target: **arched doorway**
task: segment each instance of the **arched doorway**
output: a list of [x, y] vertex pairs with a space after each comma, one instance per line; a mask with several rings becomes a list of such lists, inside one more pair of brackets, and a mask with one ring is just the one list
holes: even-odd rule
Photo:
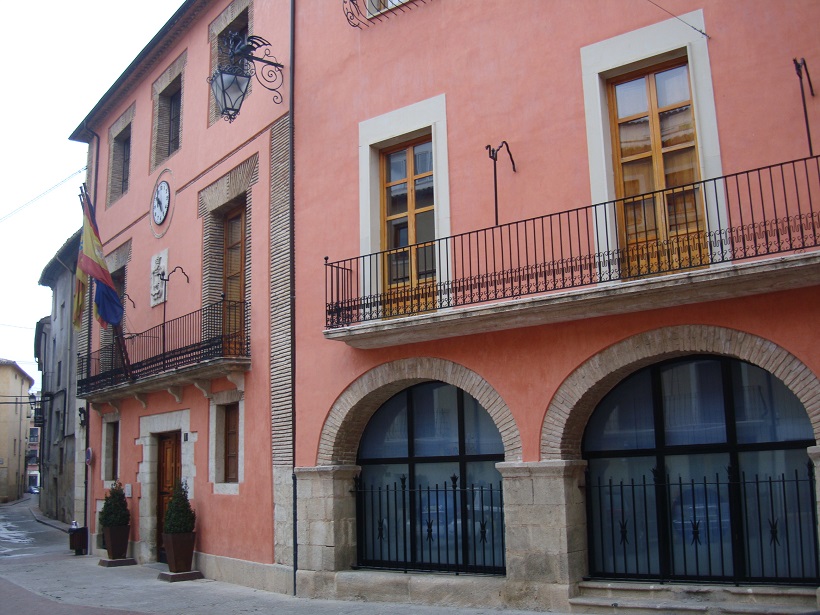
[[356, 482], [357, 558], [359, 566], [408, 570], [432, 570], [504, 574], [504, 526], [501, 476], [494, 464], [504, 460], [504, 445], [499, 431], [489, 413], [472, 395], [457, 387], [440, 381], [416, 384], [398, 392], [379, 407], [368, 422], [361, 439], [357, 461], [362, 473]]
[[645, 367], [621, 380], [595, 407], [583, 435], [582, 456], [588, 461], [587, 516], [590, 577], [743, 582], [818, 583], [817, 515], [814, 472], [805, 449], [815, 445], [814, 431], [805, 408], [783, 382], [764, 369], [741, 360], [711, 355], [683, 357]]

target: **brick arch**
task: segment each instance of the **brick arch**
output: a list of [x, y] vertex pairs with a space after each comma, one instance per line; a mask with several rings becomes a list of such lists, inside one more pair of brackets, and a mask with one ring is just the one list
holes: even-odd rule
[[811, 418], [816, 440], [820, 437], [820, 381], [808, 367], [787, 351], [773, 342], [749, 333], [715, 326], [697, 325], [684, 325], [658, 329], [638, 334], [609, 347], [590, 358], [570, 374], [557, 390], [548, 407], [542, 427], [541, 442], [541, 459], [580, 459], [583, 431], [593, 411], [604, 395], [629, 374], [661, 360], [697, 353], [714, 354], [736, 358], [761, 367], [780, 379], [798, 397]]
[[317, 458], [317, 466], [355, 464], [360, 439], [367, 423], [378, 408], [397, 392], [415, 384], [427, 381], [438, 380], [460, 388], [473, 396], [489, 413], [500, 433], [505, 451], [505, 461], [521, 461], [522, 448], [520, 434], [514, 419], [507, 405], [496, 391], [482, 377], [465, 367], [453, 362], [436, 358], [423, 357], [393, 361], [373, 368], [351, 383], [333, 404], [322, 430]]

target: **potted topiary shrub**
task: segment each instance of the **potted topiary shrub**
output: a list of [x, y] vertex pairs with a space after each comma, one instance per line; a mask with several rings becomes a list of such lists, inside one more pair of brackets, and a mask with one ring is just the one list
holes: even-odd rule
[[175, 486], [170, 500], [166, 509], [163, 528], [163, 541], [166, 551], [169, 570], [174, 573], [191, 571], [195, 536], [194, 530], [196, 518], [195, 511], [191, 508], [186, 484], [178, 482]]
[[130, 515], [122, 484], [117, 479], [106, 495], [102, 509], [99, 515], [99, 520], [102, 527], [109, 559], [126, 559], [130, 532]]

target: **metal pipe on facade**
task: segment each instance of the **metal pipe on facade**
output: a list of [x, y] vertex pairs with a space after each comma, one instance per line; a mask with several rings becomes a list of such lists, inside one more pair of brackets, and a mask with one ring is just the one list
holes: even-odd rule
[[803, 81], [803, 75], [804, 69], [808, 82], [811, 95], [813, 98], [815, 95], [805, 58], [801, 58], [799, 61], [794, 57], [793, 61], [798, 78], [799, 78], [802, 103], [809, 149], [809, 156], [814, 156], [809, 120], [805, 91]]
[[297, 479], [295, 471], [296, 463], [296, 341], [295, 327], [296, 323], [295, 276], [295, 224], [294, 169], [295, 165], [294, 154], [295, 150], [294, 143], [295, 58], [295, 0], [290, 0], [290, 43], [289, 76], [290, 80], [289, 101], [289, 216], [290, 288], [290, 346], [291, 394], [292, 472], [293, 580], [293, 596], [297, 595], [298, 548], [297, 514]]

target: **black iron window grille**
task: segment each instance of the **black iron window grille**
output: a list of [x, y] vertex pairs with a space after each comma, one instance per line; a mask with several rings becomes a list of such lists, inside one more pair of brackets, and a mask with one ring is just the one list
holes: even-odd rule
[[472, 573], [505, 574], [503, 497], [501, 484], [459, 486], [459, 477], [454, 475], [440, 483], [410, 489], [407, 475], [390, 484], [371, 484], [356, 478], [357, 526], [359, 565], [369, 567], [408, 570], [464, 572]]
[[116, 343], [111, 343], [88, 355], [78, 357], [78, 391], [80, 395], [131, 382], [165, 372], [199, 364], [212, 359], [250, 357], [250, 306], [248, 302], [222, 300], [209, 305], [204, 308], [154, 327], [144, 332], [125, 336], [125, 344], [129, 365], [125, 367]]
[[[747, 582], [805, 584], [816, 585], [820, 580], [818, 573], [816, 494], [813, 466], [809, 461], [806, 467], [769, 476], [743, 474], [733, 479], [726, 473], [686, 480], [667, 474], [658, 478], [644, 475], [617, 481], [588, 476], [587, 491], [591, 546], [590, 575], [600, 578], [633, 578], [659, 580]], [[663, 506], [668, 510], [659, 524], [656, 516]], [[735, 530], [732, 517], [739, 515], [742, 524]]]
[[[331, 329], [369, 321], [598, 284], [707, 267], [714, 264], [734, 262], [820, 247], [820, 157], [815, 156], [664, 190], [473, 231], [401, 248], [401, 252], [419, 251], [435, 261], [426, 265], [438, 273], [434, 281], [406, 276], [403, 283], [390, 273], [399, 251], [390, 250], [332, 262], [325, 261], [326, 301], [326, 328]], [[663, 203], [680, 232], [660, 240], [649, 223], [659, 201]], [[698, 199], [699, 207], [682, 207], [685, 200]], [[622, 220], [618, 212], [629, 211], [630, 220]]]
[[363, 471], [355, 482], [358, 566], [371, 568], [487, 574], [505, 574], [504, 515], [501, 475], [494, 465], [505, 457], [499, 432], [486, 410], [466, 392], [441, 382], [426, 382], [401, 391], [380, 407], [370, 420], [362, 437], [357, 460]]
[[703, 356], [667, 362], [646, 368], [625, 379], [604, 398], [591, 417], [584, 436], [584, 456], [588, 461], [586, 490], [589, 573], [592, 578], [743, 583], [819, 584], [816, 476], [806, 449], [815, 444], [811, 424], [804, 407], [780, 380], [756, 366], [732, 359]]

